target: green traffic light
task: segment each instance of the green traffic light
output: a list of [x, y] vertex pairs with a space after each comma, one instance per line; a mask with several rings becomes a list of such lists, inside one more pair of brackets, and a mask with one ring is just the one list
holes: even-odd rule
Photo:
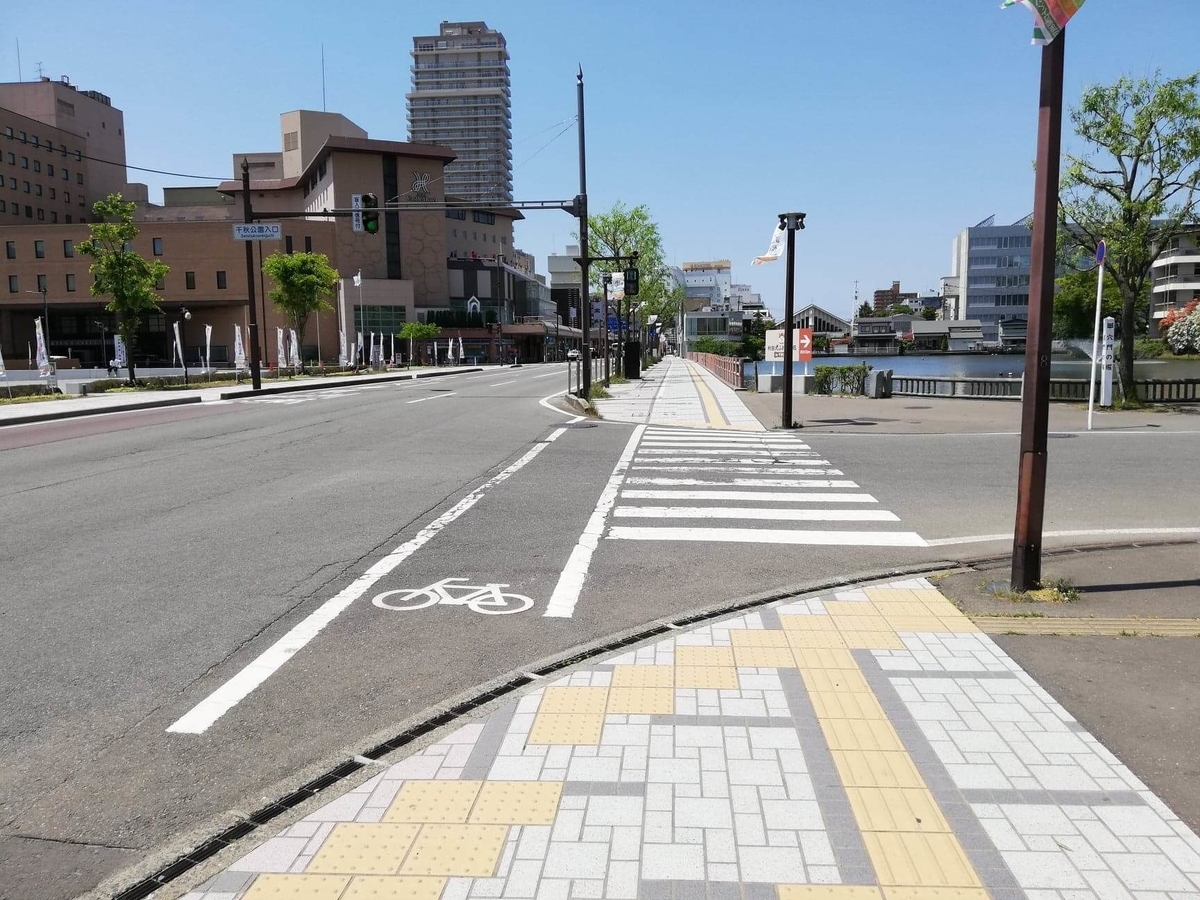
[[364, 229], [367, 233], [372, 234], [378, 233], [379, 227], [378, 219], [373, 215], [368, 215], [364, 217]]

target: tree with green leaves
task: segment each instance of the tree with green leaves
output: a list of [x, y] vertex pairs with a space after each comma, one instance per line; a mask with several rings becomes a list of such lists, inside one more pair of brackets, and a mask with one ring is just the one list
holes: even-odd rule
[[[618, 200], [609, 211], [589, 216], [590, 253], [594, 256], [628, 256], [638, 252], [639, 294], [635, 297], [627, 297], [622, 305], [624, 310], [641, 305], [643, 319], [655, 314], [665, 323], [676, 322], [683, 297], [682, 287], [672, 284], [668, 274], [659, 228], [644, 204], [629, 208]], [[624, 270], [624, 264], [598, 262], [590, 268], [591, 289], [596, 294], [603, 293], [603, 274]]]
[[[1053, 310], [1053, 335], [1055, 339], [1092, 338], [1094, 330], [1095, 309], [1098, 280], [1098, 268], [1086, 269], [1072, 268], [1057, 279]], [[1114, 279], [1106, 278], [1102, 306], [1102, 316], [1121, 316], [1122, 304], [1121, 292]]]
[[414, 358], [414, 342], [422, 342], [436, 339], [442, 332], [441, 326], [432, 323], [406, 322], [402, 327], [399, 334], [400, 338], [409, 340], [409, 364], [411, 365]]
[[884, 316], [905, 315], [914, 315], [914, 311], [910, 305], [902, 303], [896, 303], [888, 306], [884, 312]]
[[326, 254], [306, 252], [290, 254], [275, 252], [263, 261], [262, 270], [276, 285], [268, 293], [268, 297], [276, 308], [282, 312], [295, 330], [301, 346], [303, 346], [306, 326], [310, 315], [333, 308], [326, 298], [335, 293], [340, 274], [330, 264]]
[[160, 311], [154, 289], [169, 271], [169, 267], [157, 259], [149, 261], [131, 249], [132, 241], [140, 232], [133, 220], [135, 203], [124, 202], [120, 194], [115, 193], [93, 204], [93, 221], [88, 224], [91, 238], [75, 246], [79, 252], [94, 259], [88, 270], [95, 277], [90, 289], [93, 297], [110, 297], [106, 309], [116, 315], [120, 334], [125, 344], [130, 385], [135, 383], [134, 353], [144, 313]]
[[866, 318], [873, 317], [875, 314], [873, 306], [871, 304], [864, 301], [859, 307], [856, 313], [856, 317], [861, 318]]
[[1200, 72], [1183, 78], [1165, 79], [1158, 72], [1150, 79], [1121, 78], [1111, 85], [1096, 85], [1085, 89], [1079, 106], [1071, 110], [1071, 120], [1086, 148], [1078, 155], [1068, 154], [1060, 186], [1059, 226], [1090, 254], [1102, 239], [1107, 242], [1106, 276], [1113, 279], [1121, 297], [1119, 370], [1124, 384], [1133, 385], [1134, 342], [1138, 301], [1148, 293], [1153, 262], [1183, 230], [1197, 222], [1200, 180]]
[[938, 315], [938, 311], [933, 308], [924, 308], [921, 313], [921, 318], [926, 321], [933, 321], [937, 319]]

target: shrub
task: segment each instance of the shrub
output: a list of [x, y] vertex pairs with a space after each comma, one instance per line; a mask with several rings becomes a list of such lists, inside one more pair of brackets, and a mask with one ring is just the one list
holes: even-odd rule
[[1191, 352], [1200, 352], [1200, 315], [1194, 313], [1184, 318], [1176, 319], [1166, 333], [1166, 343], [1175, 354], [1185, 354]]
[[818, 394], [833, 394], [835, 390], [840, 394], [860, 395], [864, 392], [867, 375], [873, 367], [865, 363], [853, 365], [838, 366], [820, 365], [814, 367], [814, 386]]
[[814, 369], [814, 385], [816, 393], [828, 395], [833, 393], [833, 391], [837, 377], [837, 369], [840, 367], [825, 365], [817, 365]]

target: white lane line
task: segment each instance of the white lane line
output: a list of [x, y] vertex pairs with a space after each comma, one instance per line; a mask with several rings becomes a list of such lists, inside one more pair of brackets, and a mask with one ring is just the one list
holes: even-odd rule
[[758, 475], [799, 475], [822, 476], [840, 476], [844, 474], [843, 470], [831, 468], [787, 468], [764, 466], [724, 466], [646, 465], [636, 464], [631, 466], [631, 470], [671, 472], [701, 472]]
[[[745, 447], [722, 449], [724, 448], [704, 448], [678, 447], [648, 448], [639, 448], [639, 455], [680, 455], [696, 448], [699, 452], [695, 455], [702, 457], [725, 454], [748, 454], [764, 456], [792, 456], [813, 455], [817, 452], [808, 449], [784, 450], [777, 450], [772, 448], [757, 448]], [[761, 449], [762, 452], [755, 453]]]
[[[1043, 538], [1062, 537], [1125, 536], [1152, 535], [1164, 536], [1175, 535], [1200, 535], [1200, 527], [1164, 527], [1158, 528], [1151, 527], [1147, 528], [1080, 529], [1076, 530], [1043, 531]], [[974, 543], [982, 543], [996, 541], [1013, 541], [1013, 533], [999, 533], [1001, 534], [980, 535], [946, 538], [927, 539], [928, 546], [945, 546]]]
[[660, 434], [648, 435], [644, 437], [646, 441], [705, 442], [713, 441], [731, 443], [776, 443], [780, 444], [800, 442], [803, 438], [764, 437], [747, 434], [743, 436], [739, 436], [720, 434], [694, 435]]
[[737, 477], [725, 480], [709, 480], [694, 478], [650, 477], [638, 476], [626, 478], [626, 484], [666, 486], [726, 486], [804, 488], [859, 488], [857, 484], [852, 480], [757, 478], [747, 478]]
[[531, 376], [535, 379], [550, 377], [561, 377], [564, 373], [561, 371], [555, 371], [539, 375]]
[[448, 397], [455, 396], [457, 392], [446, 392], [408, 401], [405, 401], [409, 404], [425, 402], [425, 401]]
[[544, 612], [543, 617], [571, 617], [581, 594], [590, 563], [604, 530], [606, 519], [616, 502], [617, 494], [638, 443], [646, 426], [637, 426], [617, 462], [591, 516], [570, 556]]
[[926, 542], [914, 532], [852, 531], [818, 531], [779, 529], [759, 529], [613, 526], [607, 538], [619, 540], [711, 542], [841, 546], [910, 547], [926, 547]]
[[553, 405], [550, 401], [567, 393], [565, 389], [539, 399], [538, 404], [544, 408], [555, 413], [569, 417], [569, 424], [583, 420], [584, 417], [577, 414], [571, 411], [561, 409]]
[[567, 429], [564, 427], [559, 427], [552, 432], [546, 439], [545, 443], [551, 443], [558, 439], [561, 435], [565, 433]]
[[534, 459], [548, 444], [539, 442], [515, 462], [474, 490], [404, 543], [374, 564], [339, 593], [322, 604], [250, 663], [187, 713], [166, 729], [170, 733], [201, 734], [266, 680], [326, 627], [333, 620], [381, 579], [392, 571], [446, 527], [472, 508], [488, 490], [509, 478]]
[[690, 456], [654, 456], [644, 457], [639, 454], [639, 460], [649, 463], [702, 464], [719, 464], [731, 466], [738, 465], [779, 466], [781, 471], [787, 471], [781, 467], [794, 466], [828, 466], [832, 464], [827, 460], [810, 457], [799, 459], [776, 459], [769, 456], [749, 456], [737, 458], [698, 457]]
[[626, 518], [697, 519], [736, 519], [790, 521], [858, 521], [899, 522], [900, 518], [890, 511], [870, 509], [783, 509], [720, 507], [640, 507], [618, 506], [614, 512], [614, 517]]
[[752, 491], [685, 490], [630, 489], [621, 491], [621, 497], [631, 499], [672, 500], [742, 500], [775, 503], [819, 503], [823, 502], [844, 503], [874, 503], [878, 502], [873, 496], [866, 494], [786, 492]]
[[688, 450], [721, 449], [760, 450], [767, 451], [808, 450], [812, 448], [808, 445], [801, 443], [778, 444], [725, 442], [719, 441], [698, 443], [673, 441], [651, 441], [647, 440], [642, 443], [642, 448], [673, 448], [681, 451]]
[[[824, 438], [856, 438], [860, 437], [887, 438], [965, 438], [1008, 436], [1020, 436], [1020, 432], [973, 432], [953, 433], [931, 432], [896, 433], [882, 432], [808, 432]], [[1114, 437], [1156, 435], [1162, 437], [1200, 434], [1200, 430], [1144, 430], [1104, 431], [1099, 427], [1092, 431], [1067, 431], [1049, 432], [1050, 437], [1071, 435], [1076, 436]]]
[[506, 385], [510, 384], [515, 383], [516, 379], [511, 380], [487, 385], [489, 387], [493, 387]]

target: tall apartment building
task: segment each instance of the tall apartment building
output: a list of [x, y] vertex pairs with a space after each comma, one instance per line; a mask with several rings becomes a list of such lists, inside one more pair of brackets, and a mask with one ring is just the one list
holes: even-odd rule
[[458, 158], [446, 168], [445, 194], [469, 200], [512, 201], [511, 85], [505, 37], [482, 22], [442, 22], [437, 35], [413, 37], [412, 91], [407, 94], [410, 142], [451, 147]]
[[902, 292], [900, 281], [893, 281], [891, 288], [873, 291], [873, 307], [876, 315], [882, 315], [889, 306], [903, 304], [917, 298], [917, 292]]
[[1028, 317], [1029, 293], [1031, 266], [1031, 232], [1024, 220], [1009, 226], [995, 226], [991, 217], [979, 225], [964, 229], [953, 240], [951, 279], [958, 284], [958, 297], [953, 314], [957, 320], [977, 320], [981, 322], [985, 342], [999, 342], [1001, 322], [1013, 320], [1026, 321]]
[[728, 308], [732, 287], [731, 262], [727, 260], [684, 262], [681, 266], [684, 278], [685, 297], [689, 311], [707, 308], [720, 311]]

